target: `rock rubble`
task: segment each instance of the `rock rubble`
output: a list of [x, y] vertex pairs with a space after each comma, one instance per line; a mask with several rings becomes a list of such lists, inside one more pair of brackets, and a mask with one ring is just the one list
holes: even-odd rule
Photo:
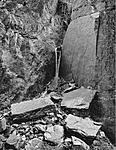
[[[0, 122], [0, 149], [3, 150], [37, 150], [64, 150], [68, 149], [73, 150], [79, 149], [80, 150], [91, 150], [95, 148], [100, 142], [101, 142], [103, 146], [104, 140], [107, 141], [105, 146], [109, 150], [113, 150], [113, 147], [105, 135], [100, 129], [102, 125], [101, 123], [93, 121], [88, 117], [84, 117], [84, 118], [74, 115], [65, 113], [62, 108], [61, 103], [58, 103], [58, 95], [54, 93], [54, 95], [52, 92], [52, 98], [56, 99], [55, 103], [53, 103], [50, 95], [49, 94], [45, 96], [44, 96], [43, 100], [48, 99], [49, 96], [49, 100], [51, 103], [50, 103], [44, 106], [46, 109], [43, 108], [43, 105], [37, 105], [37, 107], [36, 107], [29, 105], [33, 102], [23, 102], [11, 105], [11, 113], [8, 114], [7, 117], [1, 117]], [[18, 121], [19, 119], [19, 122], [13, 119], [17, 117], [18, 115], [22, 115], [22, 117], [26, 118], [26, 113], [29, 115], [29, 113], [33, 116], [31, 120], [27, 119], [28, 120], [23, 119], [23, 122], [20, 122], [21, 117], [17, 118]], [[35, 119], [34, 117], [34, 113], [30, 113], [32, 110], [37, 112], [41, 107], [41, 111], [46, 112], [46, 114], [42, 116], [39, 112]], [[76, 92], [77, 95], [76, 100], [77, 98], [77, 103], [80, 104], [80, 101], [78, 101], [78, 91], [82, 90], [83, 89], [76, 89], [77, 93]], [[68, 93], [69, 94], [69, 98], [73, 95], [73, 91]], [[42, 98], [37, 98], [38, 104], [40, 103]], [[49, 106], [51, 104], [55, 107], [51, 110]], [[27, 109], [27, 112], [25, 112], [27, 107], [29, 106], [31, 108], [30, 111]], [[80, 93], [79, 91], [79, 96], [83, 96], [84, 92]], [[21, 107], [23, 103], [25, 104], [21, 111], [20, 107]], [[14, 109], [14, 107], [18, 109], [19, 105], [19, 110]], [[92, 93], [88, 93], [89, 97]], [[62, 102], [64, 97], [62, 95]], [[86, 101], [86, 95], [85, 97], [84, 101]], [[85, 89], [83, 90], [88, 90], [89, 89]], [[93, 90], [94, 94], [96, 93]], [[87, 98], [88, 100], [88, 95]]]

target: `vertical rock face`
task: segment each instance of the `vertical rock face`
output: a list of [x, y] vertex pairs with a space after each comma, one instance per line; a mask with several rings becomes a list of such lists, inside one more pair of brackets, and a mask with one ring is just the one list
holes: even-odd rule
[[[1, 1], [0, 4], [0, 98], [2, 103], [6, 101], [11, 100], [11, 102], [20, 101], [24, 100], [31, 99], [41, 93], [47, 83], [53, 78], [54, 74], [55, 63], [54, 54], [54, 50], [56, 46], [61, 45], [65, 30], [63, 27], [67, 28], [67, 23], [70, 18], [70, 12], [68, 7], [66, 3], [62, 1], [54, 0], [33, 0], [23, 1], [17, 0], [5, 1], [7, 2]], [[62, 11], [60, 14], [60, 9]]]
[[[101, 91], [114, 91], [114, 55], [115, 57], [114, 47], [114, 1], [108, 1], [106, 0], [102, 1], [92, 0], [94, 1], [79, 0], [75, 0], [72, 5], [72, 12], [71, 17], [72, 21], [68, 27], [63, 43], [62, 61], [61, 66], [61, 76], [63, 76], [66, 80], [70, 81], [70, 80], [74, 79], [76, 83], [80, 86], [81, 85], [87, 86], [88, 85], [95, 87]], [[93, 14], [93, 12], [98, 12], [100, 13], [100, 17]]]
[[[101, 109], [101, 115], [105, 117], [110, 117], [114, 116], [114, 99], [115, 83], [114, 79], [115, 75], [115, 63], [114, 36], [115, 38], [114, 32], [115, 28], [114, 21], [115, 6], [114, 1], [110, 0], [98, 1], [99, 0], [87, 1], [89, 2], [82, 0], [77, 1], [75, 0], [73, 5], [72, 6], [72, 15], [71, 13], [72, 20], [67, 30], [63, 43], [62, 61], [61, 66], [61, 74], [65, 79], [69, 81], [73, 79], [78, 85], [78, 86], [85, 85], [83, 86], [88, 86], [88, 85], [92, 86], [100, 91], [99, 100], [100, 106], [103, 106], [99, 109]], [[94, 107], [93, 110], [92, 114], [96, 113], [96, 116], [98, 112]], [[99, 12], [99, 16], [96, 16], [97, 13], [93, 15], [93, 12]], [[92, 17], [94, 18], [96, 19], [92, 19]], [[87, 15], [90, 14], [92, 15]]]
[[[51, 0], [31, 0], [25, 1], [15, 0], [5, 1], [0, 1], [0, 99], [1, 99], [0, 103], [7, 100], [16, 101], [20, 101], [33, 98], [41, 92], [44, 88], [47, 83], [53, 78], [54, 74], [54, 48], [59, 45], [63, 44], [62, 60], [60, 73], [65, 79], [70, 81], [73, 78], [79, 86], [83, 85], [86, 86], [90, 85], [100, 90], [104, 99], [114, 99], [114, 53], [114, 17], [114, 1], [112, 0]], [[93, 8], [96, 13], [96, 11], [100, 12], [100, 18], [96, 24], [96, 19], [92, 18], [90, 14], [93, 13]], [[72, 20], [69, 26], [68, 25], [71, 18]], [[65, 31], [66, 32], [65, 39], [64, 37]]]
[[96, 69], [98, 86], [99, 86], [100, 90], [105, 91], [109, 91], [114, 89], [114, 78], [115, 72], [114, 67], [115, 63], [114, 60], [115, 56], [114, 37], [114, 11], [107, 11], [104, 15], [103, 12], [100, 16], [100, 25], [99, 30], [98, 41], [97, 46], [98, 44], [97, 51], [97, 62]]
[[[75, 12], [72, 12], [72, 18], [78, 18], [74, 20], [73, 20], [68, 27], [63, 43], [62, 62], [62, 70], [61, 68], [62, 75], [65, 79], [69, 81], [73, 78], [78, 85], [80, 86], [82, 85], [87, 86], [89, 85], [94, 86], [95, 67], [96, 51], [96, 34], [94, 29], [95, 27], [95, 19], [89, 15], [88, 14], [88, 10], [87, 12], [83, 10], [83, 14], [79, 11], [80, 12], [77, 11], [75, 10], [76, 4], [74, 7]], [[79, 6], [79, 10], [82, 9], [81, 6], [82, 5], [83, 7], [83, 3], [81, 4], [79, 3], [77, 6], [77, 9]], [[86, 8], [91, 7], [90, 5], [88, 6], [87, 4]], [[63, 69], [64, 67], [65, 69], [65, 70]]]
[[114, 17], [115, 19], [114, 14], [115, 14], [114, 5], [113, 1], [106, 1], [106, 7], [107, 9], [105, 13], [101, 13], [100, 18], [100, 24], [98, 38], [97, 46], [97, 50], [96, 69], [96, 83], [97, 87], [100, 91], [101, 92], [100, 97], [101, 97], [105, 112], [105, 116], [110, 116], [111, 118], [114, 114], [113, 113], [114, 111], [113, 104], [115, 97], [114, 99], [115, 83], [115, 45], [114, 47], [115, 42], [114, 40], [115, 36], [115, 32]]

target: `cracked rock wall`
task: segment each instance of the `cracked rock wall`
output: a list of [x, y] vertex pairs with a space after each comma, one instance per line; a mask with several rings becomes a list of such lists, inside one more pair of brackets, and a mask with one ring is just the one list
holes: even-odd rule
[[27, 0], [23, 1], [19, 0], [8, 0], [0, 2], [0, 96], [1, 110], [9, 104], [15, 102], [19, 102], [25, 100], [29, 100], [39, 95], [44, 89], [47, 83], [54, 77], [55, 71], [55, 67], [54, 50], [57, 46], [62, 44], [62, 40], [70, 18], [70, 8], [65, 2], [56, 0]]

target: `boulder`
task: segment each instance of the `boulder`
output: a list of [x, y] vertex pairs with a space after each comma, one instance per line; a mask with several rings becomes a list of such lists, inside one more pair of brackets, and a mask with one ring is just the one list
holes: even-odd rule
[[91, 102], [94, 97], [94, 96], [96, 92], [95, 90], [87, 89], [83, 87], [80, 88], [75, 90], [74, 90], [70, 92], [66, 93], [63, 94], [63, 100], [61, 104], [61, 106], [66, 106], [68, 108], [73, 108], [84, 109], [88, 109]]
[[16, 145], [19, 139], [19, 138], [16, 133], [16, 129], [15, 132], [14, 130], [12, 134], [10, 134], [10, 135], [6, 142], [7, 144], [12, 145]]
[[39, 145], [42, 141], [40, 139], [36, 138], [35, 138], [31, 140], [30, 143], [32, 147], [38, 147]]
[[88, 86], [94, 86], [95, 67], [96, 53], [96, 34], [94, 30], [95, 26], [95, 18], [90, 16], [91, 15], [87, 15], [76, 19], [72, 21], [69, 25], [64, 38], [63, 45], [60, 73], [61, 75], [65, 80], [71, 82], [69, 81], [74, 80], [76, 84], [80, 87], [81, 86], [87, 87]]
[[87, 137], [96, 137], [97, 132], [98, 132], [101, 127], [101, 124], [99, 123], [97, 123], [93, 121], [89, 118], [84, 118], [83, 120], [83, 118], [71, 115], [68, 115], [67, 119], [66, 117], [66, 121], [67, 125], [66, 126], [74, 131], [79, 133]]
[[18, 103], [12, 104], [11, 107], [11, 111], [12, 115], [16, 115], [31, 111], [36, 110], [40, 108], [43, 108], [50, 105], [53, 105], [53, 103], [50, 99], [49, 96], [47, 96], [44, 98], [33, 99], [32, 101], [26, 101]]
[[64, 130], [62, 126], [58, 125], [53, 125], [55, 126], [48, 126], [48, 127], [44, 135], [46, 140], [56, 143], [57, 143], [57, 144], [62, 142], [63, 140]]

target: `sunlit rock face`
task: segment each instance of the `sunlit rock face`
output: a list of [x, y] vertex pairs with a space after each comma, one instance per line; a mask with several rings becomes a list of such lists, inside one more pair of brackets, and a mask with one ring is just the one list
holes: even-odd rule
[[94, 30], [95, 20], [95, 19], [90, 16], [84, 16], [72, 21], [68, 27], [63, 43], [62, 62], [62, 69], [64, 65], [65, 67], [66, 65], [65, 71], [63, 68], [62, 70], [63, 76], [66, 80], [70, 81], [73, 79], [79, 86], [83, 85], [87, 87], [87, 86], [91, 85], [91, 87], [94, 83], [95, 70], [96, 48], [96, 35]]
[[79, 86], [83, 85], [84, 87], [88, 86], [88, 85], [98, 89], [101, 91], [108, 90], [114, 90], [114, 63], [114, 58], [115, 54], [114, 49], [114, 8], [114, 1], [110, 1], [106, 0], [102, 1], [98, 0], [75, 0], [72, 4], [71, 22], [69, 25], [63, 41], [63, 50], [62, 54], [61, 71], [61, 76], [63, 76], [65, 80], [70, 81], [73, 79], [78, 85]]
[[69, 25], [63, 41], [63, 47], [61, 65], [61, 75], [65, 80], [70, 81], [73, 79], [79, 87], [81, 85], [86, 87], [89, 86], [94, 86], [95, 67], [96, 57], [96, 41], [95, 22], [95, 18], [90, 15], [91, 14], [93, 13], [93, 8], [91, 4], [91, 2], [84, 0], [74, 0], [72, 4], [71, 22]]
[[55, 66], [54, 51], [55, 47], [62, 44], [62, 41], [70, 19], [70, 7], [68, 7], [68, 4], [62, 1], [54, 0], [34, 0], [22, 1], [18, 0], [14, 1], [13, 0], [5, 2], [0, 2], [0, 96], [3, 101], [7, 100], [11, 100], [11, 102], [26, 100], [31, 99], [41, 93], [48, 82], [54, 77], [55, 71]]

